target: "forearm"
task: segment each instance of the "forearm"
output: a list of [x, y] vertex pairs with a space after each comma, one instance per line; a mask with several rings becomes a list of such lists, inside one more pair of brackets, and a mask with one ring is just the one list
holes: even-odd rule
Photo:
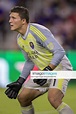
[[59, 51], [55, 52], [53, 57], [50, 63], [51, 68], [55, 69], [55, 68], [61, 61], [65, 54], [65, 51]]
[[26, 81], [26, 79], [29, 75], [31, 70], [33, 69], [34, 65], [32, 61], [26, 61], [25, 63], [21, 74], [20, 77], [24, 78]]

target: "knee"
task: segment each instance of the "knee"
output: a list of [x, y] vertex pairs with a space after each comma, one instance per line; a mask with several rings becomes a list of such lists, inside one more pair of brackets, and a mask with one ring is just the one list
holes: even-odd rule
[[19, 94], [17, 98], [20, 104], [20, 105], [24, 107], [29, 105], [30, 103], [29, 99], [28, 99], [27, 95]]
[[24, 96], [20, 94], [19, 94], [17, 98], [20, 103], [24, 102]]

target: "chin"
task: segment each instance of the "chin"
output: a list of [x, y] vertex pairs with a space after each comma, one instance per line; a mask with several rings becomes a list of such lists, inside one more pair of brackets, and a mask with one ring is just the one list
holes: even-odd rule
[[15, 31], [15, 28], [11, 28], [12, 31]]

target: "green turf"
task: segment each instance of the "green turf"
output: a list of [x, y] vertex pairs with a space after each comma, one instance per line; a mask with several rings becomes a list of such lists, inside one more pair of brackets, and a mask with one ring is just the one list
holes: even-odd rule
[[[17, 100], [14, 100], [8, 99], [4, 93], [5, 89], [0, 89], [0, 114], [21, 114], [20, 110], [20, 106]], [[34, 100], [33, 104], [35, 108], [36, 114], [58, 114], [56, 110], [50, 105], [47, 99], [47, 92], [45, 95], [41, 96], [35, 100]], [[72, 86], [68, 86], [68, 88], [65, 96], [63, 100], [65, 102], [68, 104], [69, 104], [69, 106], [73, 109], [74, 113], [75, 114], [76, 114], [76, 86], [74, 85]]]

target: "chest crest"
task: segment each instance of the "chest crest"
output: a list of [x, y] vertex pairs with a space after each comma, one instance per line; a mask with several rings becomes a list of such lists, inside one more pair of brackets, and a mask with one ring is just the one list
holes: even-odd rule
[[29, 33], [26, 39], [24, 39], [20, 36], [17, 41], [18, 44], [25, 52], [30, 53], [32, 52], [30, 51], [33, 51], [35, 47], [36, 43], [36, 39], [34, 37], [31, 33]]

